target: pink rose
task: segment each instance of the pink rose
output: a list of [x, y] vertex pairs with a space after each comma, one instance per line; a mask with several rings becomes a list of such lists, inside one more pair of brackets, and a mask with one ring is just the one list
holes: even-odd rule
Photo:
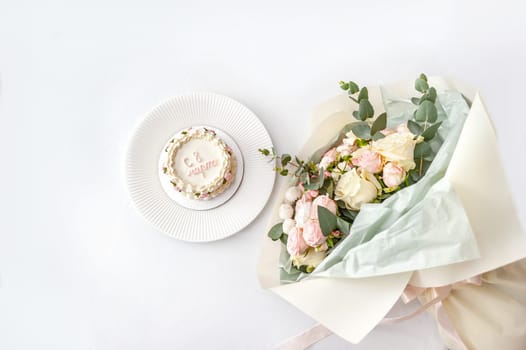
[[298, 226], [300, 227], [309, 219], [311, 210], [312, 202], [310, 199], [306, 198], [306, 195], [302, 195], [304, 196], [296, 202], [295, 211], [295, 215], [294, 219], [295, 219]]
[[303, 229], [297, 227], [293, 227], [288, 233], [287, 246], [287, 250], [291, 256], [296, 256], [304, 254], [308, 247], [306, 243], [303, 238]]
[[318, 206], [324, 207], [332, 213], [336, 215], [337, 207], [337, 206], [336, 202], [326, 195], [321, 195], [323, 196], [319, 196], [313, 201], [311, 210], [310, 214], [310, 218], [313, 219], [318, 220]]
[[325, 169], [333, 162], [336, 160], [336, 148], [332, 148], [324, 154], [319, 164], [319, 167]]
[[379, 153], [373, 151], [365, 150], [366, 151], [360, 152], [359, 156], [352, 159], [352, 164], [366, 170], [368, 172], [374, 174], [380, 172], [382, 169], [382, 159]]
[[316, 247], [324, 243], [326, 239], [321, 230], [318, 220], [314, 219], [309, 219], [305, 224], [303, 230], [303, 238], [306, 244], [312, 247]]
[[389, 187], [395, 187], [402, 183], [406, 175], [406, 173], [404, 169], [392, 162], [388, 162], [384, 167], [383, 172], [383, 182]]

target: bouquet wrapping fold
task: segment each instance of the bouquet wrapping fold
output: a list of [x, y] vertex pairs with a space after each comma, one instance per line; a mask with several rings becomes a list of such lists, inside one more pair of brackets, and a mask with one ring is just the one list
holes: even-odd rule
[[[261, 285], [277, 294], [340, 336], [354, 343], [358, 342], [379, 323], [400, 296], [408, 284], [416, 287], [429, 288], [447, 285], [487, 272], [526, 257], [526, 237], [520, 227], [498, 153], [496, 136], [489, 117], [478, 94], [472, 89], [452, 80], [435, 77], [429, 80], [439, 90], [439, 113], [444, 120], [442, 145], [426, 175], [418, 182], [400, 191], [382, 203], [363, 206], [355, 221], [350, 234], [310, 275], [289, 274], [286, 270], [286, 256], [282, 253], [279, 241], [264, 240], [258, 270]], [[324, 148], [352, 118], [351, 113], [356, 106], [345, 96], [339, 96], [318, 107], [314, 112], [312, 133], [299, 156], [307, 157]], [[406, 120], [413, 82], [403, 82], [370, 89], [369, 97], [376, 110], [386, 110], [393, 122]], [[270, 224], [275, 224], [286, 184], [276, 198], [275, 210]], [[331, 298], [319, 298], [328, 294]]]

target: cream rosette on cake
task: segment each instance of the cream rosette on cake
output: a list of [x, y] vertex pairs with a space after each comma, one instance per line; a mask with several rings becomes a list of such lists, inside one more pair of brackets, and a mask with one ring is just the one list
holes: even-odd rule
[[[341, 337], [355, 344], [363, 339], [384, 317], [408, 286], [425, 291], [463, 281], [526, 257], [526, 237], [520, 226], [499, 157], [496, 137], [488, 114], [479, 95], [473, 90], [457, 82], [434, 76], [429, 82], [439, 90], [437, 106], [442, 123], [443, 143], [426, 175], [417, 183], [400, 191], [381, 204], [362, 204], [348, 236], [316, 268], [311, 274], [288, 274], [284, 268], [289, 263], [282, 253], [281, 244], [264, 238], [258, 270], [261, 285], [277, 294]], [[315, 109], [311, 136], [298, 156], [308, 158], [315, 153], [324, 154], [331, 148], [334, 138], [352, 118], [352, 113], [358, 106], [342, 94]], [[369, 89], [369, 97], [376, 111], [386, 110], [394, 126], [407, 120], [408, 105], [413, 92], [413, 82], [404, 82]], [[444, 337], [450, 347], [463, 346], [467, 348], [487, 349], [474, 340], [475, 334], [469, 327], [457, 328], [455, 343]], [[500, 330], [512, 323], [508, 314], [496, 312], [492, 314], [495, 323], [485, 325], [486, 338], [506, 337]], [[345, 193], [358, 190], [366, 198], [367, 190], [350, 171], [349, 179], [342, 181], [341, 197], [345, 202]], [[275, 198], [276, 208], [269, 227], [279, 221], [279, 206], [296, 195], [285, 191], [290, 185], [284, 184], [281, 195]], [[398, 168], [388, 168], [389, 180], [396, 183], [403, 172], [413, 165], [398, 163]], [[513, 338], [526, 348], [526, 329], [514, 328]], [[393, 157], [400, 154], [386, 154], [394, 147], [380, 144], [376, 150]], [[526, 303], [516, 302], [517, 306], [526, 314]], [[461, 312], [462, 308], [448, 308], [448, 312]], [[526, 283], [516, 277], [515, 282], [525, 287]], [[450, 294], [440, 294], [444, 303]], [[349, 199], [349, 207], [359, 205]], [[331, 298], [319, 298], [328, 294]], [[461, 318], [450, 315], [453, 320]], [[424, 301], [425, 293], [419, 296]]]

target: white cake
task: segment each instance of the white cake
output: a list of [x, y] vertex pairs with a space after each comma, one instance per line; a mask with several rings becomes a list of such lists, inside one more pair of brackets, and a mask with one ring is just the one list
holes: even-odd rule
[[230, 148], [219, 138], [213, 130], [202, 127], [192, 128], [192, 127], [181, 131], [172, 139], [165, 150], [168, 154], [166, 163], [163, 167], [163, 172], [168, 176], [176, 191], [180, 192], [190, 198], [201, 200], [210, 199], [218, 195], [231, 185], [235, 172], [235, 158]]

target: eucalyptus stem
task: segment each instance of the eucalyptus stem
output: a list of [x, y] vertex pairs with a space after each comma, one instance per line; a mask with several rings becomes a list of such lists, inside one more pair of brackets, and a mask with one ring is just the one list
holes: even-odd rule
[[[423, 156], [420, 157], [419, 172], [419, 176], [422, 176], [423, 166]], [[427, 129], [428, 120], [427, 116], [424, 123], [423, 132]]]

